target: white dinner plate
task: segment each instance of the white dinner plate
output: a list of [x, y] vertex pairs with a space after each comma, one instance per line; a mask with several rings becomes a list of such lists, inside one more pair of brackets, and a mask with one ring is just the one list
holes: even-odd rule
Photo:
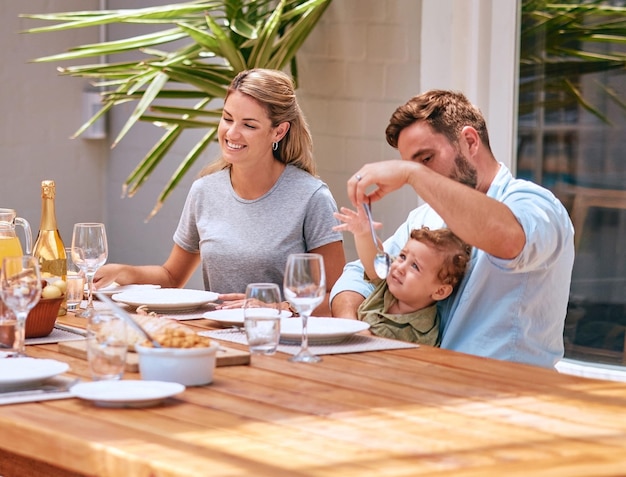
[[[235, 309], [223, 309], [206, 312], [202, 315], [204, 318], [212, 320], [224, 325], [239, 326], [243, 326], [244, 320], [243, 308], [237, 308]], [[287, 310], [281, 310], [281, 318], [286, 318], [292, 316], [291, 312]]]
[[158, 289], [134, 290], [113, 294], [112, 299], [116, 301], [136, 307], [142, 305], [146, 305], [150, 311], [159, 312], [165, 312], [169, 311], [176, 312], [190, 311], [208, 303], [217, 300], [219, 294], [202, 290], [170, 288], [160, 288]]
[[160, 403], [165, 399], [185, 391], [185, 386], [178, 383], [160, 381], [126, 380], [115, 381], [108, 380], [78, 383], [69, 390], [74, 396], [85, 400], [93, 401], [95, 405], [103, 407], [143, 407], [152, 406]]
[[60, 361], [49, 359], [25, 358], [10, 358], [0, 359], [0, 389], [4, 389], [18, 386], [35, 385], [47, 379], [65, 372], [69, 369], [69, 364]]
[[[370, 325], [365, 322], [350, 319], [336, 318], [310, 317], [307, 322], [308, 340], [309, 344], [334, 344], [342, 341], [354, 334], [368, 329]], [[281, 331], [280, 329], [281, 342], [300, 343], [302, 336], [302, 320], [298, 318], [281, 319]]]
[[[110, 296], [114, 294], [129, 291], [140, 291], [150, 289], [159, 289], [161, 285], [143, 284], [138, 284], [120, 285], [116, 283], [112, 283], [105, 287], [94, 290], [94, 292], [101, 293], [105, 295]], [[88, 291], [87, 285], [85, 285], [85, 293], [89, 292]]]

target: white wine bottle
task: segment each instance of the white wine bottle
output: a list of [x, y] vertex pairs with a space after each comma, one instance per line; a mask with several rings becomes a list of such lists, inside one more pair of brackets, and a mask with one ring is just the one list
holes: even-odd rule
[[[66, 254], [64, 244], [58, 230], [55, 208], [55, 201], [56, 189], [54, 180], [44, 180], [41, 184], [42, 210], [39, 232], [33, 248], [33, 254], [39, 261], [42, 278], [47, 280], [50, 283], [60, 280], [66, 281], [67, 267]], [[64, 302], [59, 309], [59, 316], [66, 314], [66, 307]]]

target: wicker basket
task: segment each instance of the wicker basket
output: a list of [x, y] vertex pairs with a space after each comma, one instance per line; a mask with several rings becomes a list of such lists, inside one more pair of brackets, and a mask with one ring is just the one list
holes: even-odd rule
[[30, 311], [26, 321], [25, 332], [26, 338], [35, 338], [48, 336], [52, 331], [54, 327], [60, 307], [63, 301], [63, 297], [57, 298], [49, 298], [47, 299], [41, 298], [37, 305]]

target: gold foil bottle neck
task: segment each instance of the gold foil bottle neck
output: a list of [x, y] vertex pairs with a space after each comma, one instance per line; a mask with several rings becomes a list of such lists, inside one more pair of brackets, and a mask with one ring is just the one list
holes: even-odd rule
[[42, 199], [55, 199], [55, 191], [56, 193], [55, 182], [52, 180], [45, 180], [41, 182], [42, 192]]

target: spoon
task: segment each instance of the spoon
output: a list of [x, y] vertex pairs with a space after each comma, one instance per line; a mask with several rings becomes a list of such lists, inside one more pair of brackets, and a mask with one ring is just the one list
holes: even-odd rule
[[368, 203], [363, 203], [363, 207], [366, 213], [369, 223], [372, 236], [377, 252], [377, 253], [374, 259], [374, 269], [379, 278], [384, 279], [387, 277], [390, 267], [391, 260], [389, 254], [388, 254], [379, 248], [378, 241], [375, 231], [373, 221], [370, 204]]
[[137, 322], [132, 318], [132, 316], [120, 307], [111, 299], [103, 293], [94, 292], [98, 299], [104, 303], [105, 303], [119, 315], [123, 318], [130, 324], [147, 339], [148, 339], [155, 348], [160, 348], [163, 346], [155, 339]]

